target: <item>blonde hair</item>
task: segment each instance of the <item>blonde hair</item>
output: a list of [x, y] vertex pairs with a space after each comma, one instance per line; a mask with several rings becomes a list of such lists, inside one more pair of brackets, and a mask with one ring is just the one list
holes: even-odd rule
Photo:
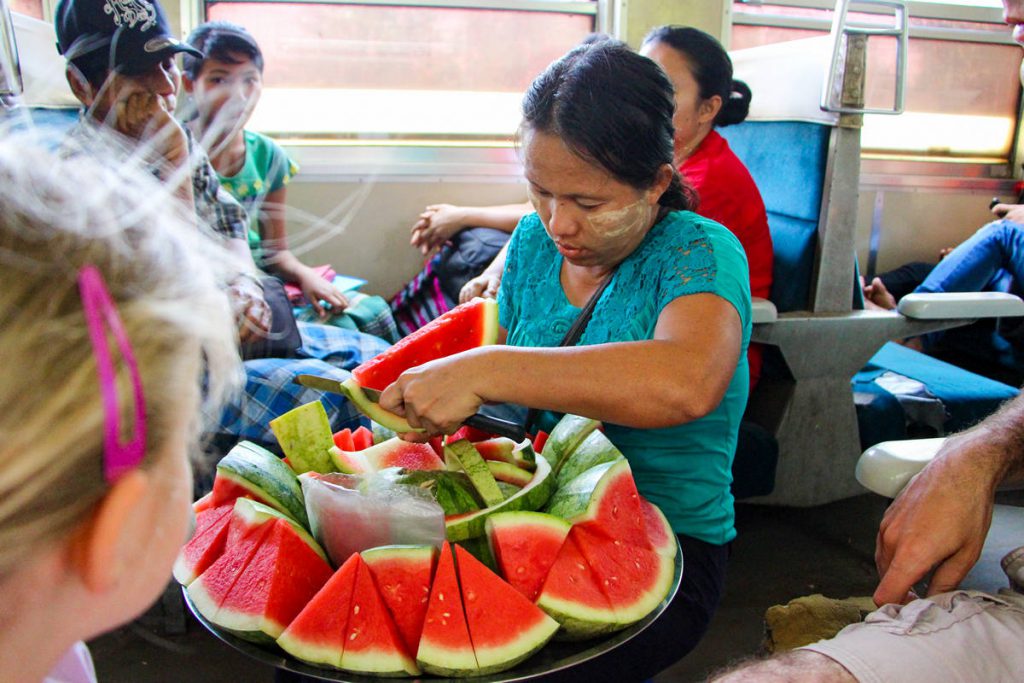
[[[108, 490], [102, 471], [104, 417], [93, 354], [76, 280], [82, 265], [93, 264], [101, 272], [122, 319], [139, 366], [146, 404], [146, 462], [161, 451], [172, 429], [180, 429], [184, 397], [195, 395], [200, 384], [205, 388], [204, 414], [217, 418], [222, 397], [238, 380], [240, 369], [232, 317], [222, 286], [221, 264], [230, 262], [222, 248], [196, 229], [195, 221], [148, 172], [130, 163], [104, 165], [88, 155], [62, 160], [29, 134], [0, 129], [0, 452], [0, 579], [37, 548], [68, 533], [89, 512]], [[115, 357], [121, 400], [121, 424], [133, 424], [127, 365]], [[199, 415], [190, 421], [194, 446], [201, 429]]]

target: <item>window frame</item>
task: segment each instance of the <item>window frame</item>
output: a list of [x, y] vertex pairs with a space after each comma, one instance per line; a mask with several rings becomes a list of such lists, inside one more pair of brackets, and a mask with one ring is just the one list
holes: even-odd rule
[[[1010, 178], [1021, 178], [1024, 159], [1024, 95], [1019, 92], [1017, 109], [1008, 160], [995, 162], [965, 161], [954, 158], [918, 160], [880, 158], [875, 154], [862, 155], [862, 170], [870, 178], [893, 177], [897, 175], [942, 176], [959, 179], [967, 186], [987, 189], [1006, 186]], [[909, 37], [953, 42], [1004, 45], [1015, 45], [1009, 28], [1005, 25], [1001, 8], [976, 7], [947, 3], [917, 2], [909, 0], [905, 3], [910, 18], [936, 19], [997, 25], [1007, 29], [999, 33], [968, 28], [909, 26]], [[780, 14], [748, 14], [732, 11], [731, 22], [732, 26], [756, 26], [826, 31], [831, 29], [831, 15], [820, 17], [797, 17]], [[766, 4], [802, 9], [834, 10], [835, 0], [734, 0], [732, 7], [739, 5], [759, 6]], [[861, 14], [892, 15], [892, 8], [853, 2], [850, 10]]]

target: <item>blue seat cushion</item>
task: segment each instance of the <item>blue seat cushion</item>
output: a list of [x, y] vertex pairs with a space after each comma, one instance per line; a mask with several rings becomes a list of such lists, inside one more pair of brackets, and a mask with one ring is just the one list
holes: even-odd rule
[[820, 212], [831, 127], [825, 124], [793, 121], [746, 121], [740, 124], [723, 128], [719, 131], [728, 141], [732, 150], [747, 167], [760, 191], [765, 204], [774, 251], [773, 280], [771, 299], [780, 312], [807, 309], [814, 262]]
[[[878, 391], [877, 385], [872, 385], [873, 380], [888, 370], [923, 383], [945, 406], [947, 417], [944, 426], [947, 432], [961, 431], [977, 423], [992, 413], [1004, 402], [1018, 395], [1019, 391], [1013, 387], [962, 369], [958, 367], [889, 341], [853, 379], [854, 391]], [[891, 408], [890, 402], [879, 402], [879, 408]], [[874, 420], [870, 415], [859, 415], [860, 420]]]

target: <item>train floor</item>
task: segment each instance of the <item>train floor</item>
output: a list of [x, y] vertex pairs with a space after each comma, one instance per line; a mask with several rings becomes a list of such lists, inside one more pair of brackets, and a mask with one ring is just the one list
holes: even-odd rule
[[[873, 556], [875, 534], [887, 502], [875, 495], [864, 495], [815, 508], [800, 509], [738, 504], [737, 509], [738, 538], [734, 541], [726, 592], [708, 634], [691, 654], [655, 678], [655, 683], [680, 683], [705, 680], [708, 673], [738, 659], [758, 653], [763, 637], [763, 617], [767, 607], [816, 592], [835, 598], [870, 595], [876, 583]], [[274, 670], [241, 654], [214, 638], [189, 616], [181, 615], [179, 596], [170, 589], [164, 598], [170, 609], [159, 602], [137, 621], [90, 643], [101, 683], [226, 682], [271, 683]]]

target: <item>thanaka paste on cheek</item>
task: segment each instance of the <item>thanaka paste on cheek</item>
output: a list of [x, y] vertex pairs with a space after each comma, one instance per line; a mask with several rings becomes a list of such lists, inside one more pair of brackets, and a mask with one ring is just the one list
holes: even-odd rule
[[606, 211], [587, 217], [587, 221], [591, 228], [606, 238], [613, 239], [630, 236], [647, 228], [651, 216], [647, 205], [643, 200], [639, 200], [620, 209]]

